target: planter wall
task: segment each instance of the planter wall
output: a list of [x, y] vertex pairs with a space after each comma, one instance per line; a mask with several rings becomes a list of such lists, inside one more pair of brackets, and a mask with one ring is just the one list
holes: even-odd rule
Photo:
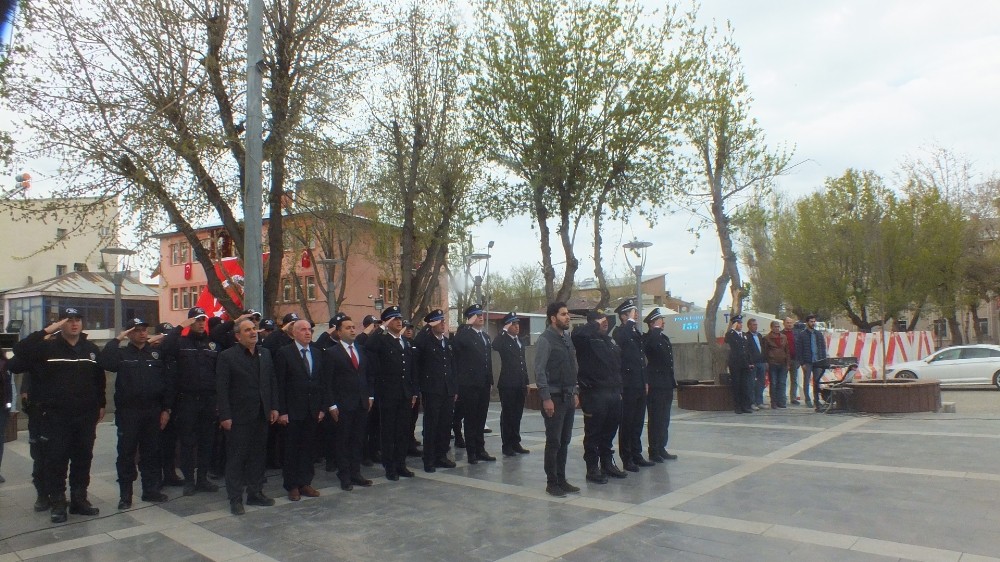
[[734, 407], [731, 388], [727, 385], [705, 384], [683, 385], [677, 388], [677, 404], [679, 408], [687, 410], [704, 411], [732, 411]]
[[885, 381], [861, 381], [848, 384], [852, 390], [851, 401], [852, 409], [866, 413], [894, 413], [937, 412], [941, 407], [940, 383], [936, 380], [920, 380], [890, 379]]

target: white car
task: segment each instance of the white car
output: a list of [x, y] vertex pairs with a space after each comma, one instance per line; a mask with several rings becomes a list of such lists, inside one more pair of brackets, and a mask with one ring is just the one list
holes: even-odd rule
[[935, 379], [940, 381], [942, 385], [967, 385], [990, 384], [1000, 390], [1000, 346], [995, 345], [977, 344], [944, 348], [921, 360], [892, 365], [886, 372], [886, 376], [901, 379]]

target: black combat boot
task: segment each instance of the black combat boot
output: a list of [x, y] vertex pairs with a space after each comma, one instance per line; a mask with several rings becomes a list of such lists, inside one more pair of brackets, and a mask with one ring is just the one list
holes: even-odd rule
[[69, 513], [74, 514], [90, 516], [95, 516], [99, 514], [99, 509], [95, 507], [89, 502], [86, 490], [73, 490], [71, 493], [69, 508]]
[[62, 494], [49, 496], [48, 501], [50, 508], [50, 519], [52, 523], [62, 523], [67, 521], [67, 506], [66, 499], [64, 494]]
[[130, 482], [126, 483], [120, 483], [120, 500], [117, 507], [120, 510], [130, 509], [132, 507], [133, 483]]
[[613, 456], [609, 456], [601, 457], [601, 464], [604, 474], [611, 477], [620, 478], [627, 478], [627, 473], [622, 470], [615, 464]]
[[592, 461], [587, 463], [586, 480], [597, 484], [605, 484], [608, 482], [608, 478], [601, 470], [598, 461]]

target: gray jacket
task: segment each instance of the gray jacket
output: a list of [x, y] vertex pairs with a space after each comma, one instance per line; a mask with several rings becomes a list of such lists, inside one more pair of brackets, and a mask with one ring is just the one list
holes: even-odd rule
[[578, 367], [575, 349], [568, 333], [560, 334], [554, 327], [550, 326], [541, 334], [538, 340], [534, 366], [536, 382], [539, 396], [543, 400], [550, 400], [553, 394], [573, 395], [577, 393], [577, 377]]

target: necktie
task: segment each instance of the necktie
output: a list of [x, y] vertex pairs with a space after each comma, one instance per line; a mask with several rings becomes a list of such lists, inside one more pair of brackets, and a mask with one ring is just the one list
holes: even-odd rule
[[481, 332], [481, 334], [484, 344], [487, 348], [489, 348], [489, 344], [486, 333], [485, 332]]
[[301, 350], [302, 357], [306, 372], [310, 379], [312, 378], [311, 368], [310, 366], [309, 359], [307, 355], [308, 351], [305, 349]]
[[761, 348], [760, 342], [757, 336], [756, 335], [752, 335], [752, 337], [756, 346], [758, 350], [758, 352], [762, 351]]
[[354, 350], [353, 345], [349, 345], [348, 348], [351, 360], [353, 365], [355, 369], [359, 369], [359, 362], [357, 357], [355, 354]]

